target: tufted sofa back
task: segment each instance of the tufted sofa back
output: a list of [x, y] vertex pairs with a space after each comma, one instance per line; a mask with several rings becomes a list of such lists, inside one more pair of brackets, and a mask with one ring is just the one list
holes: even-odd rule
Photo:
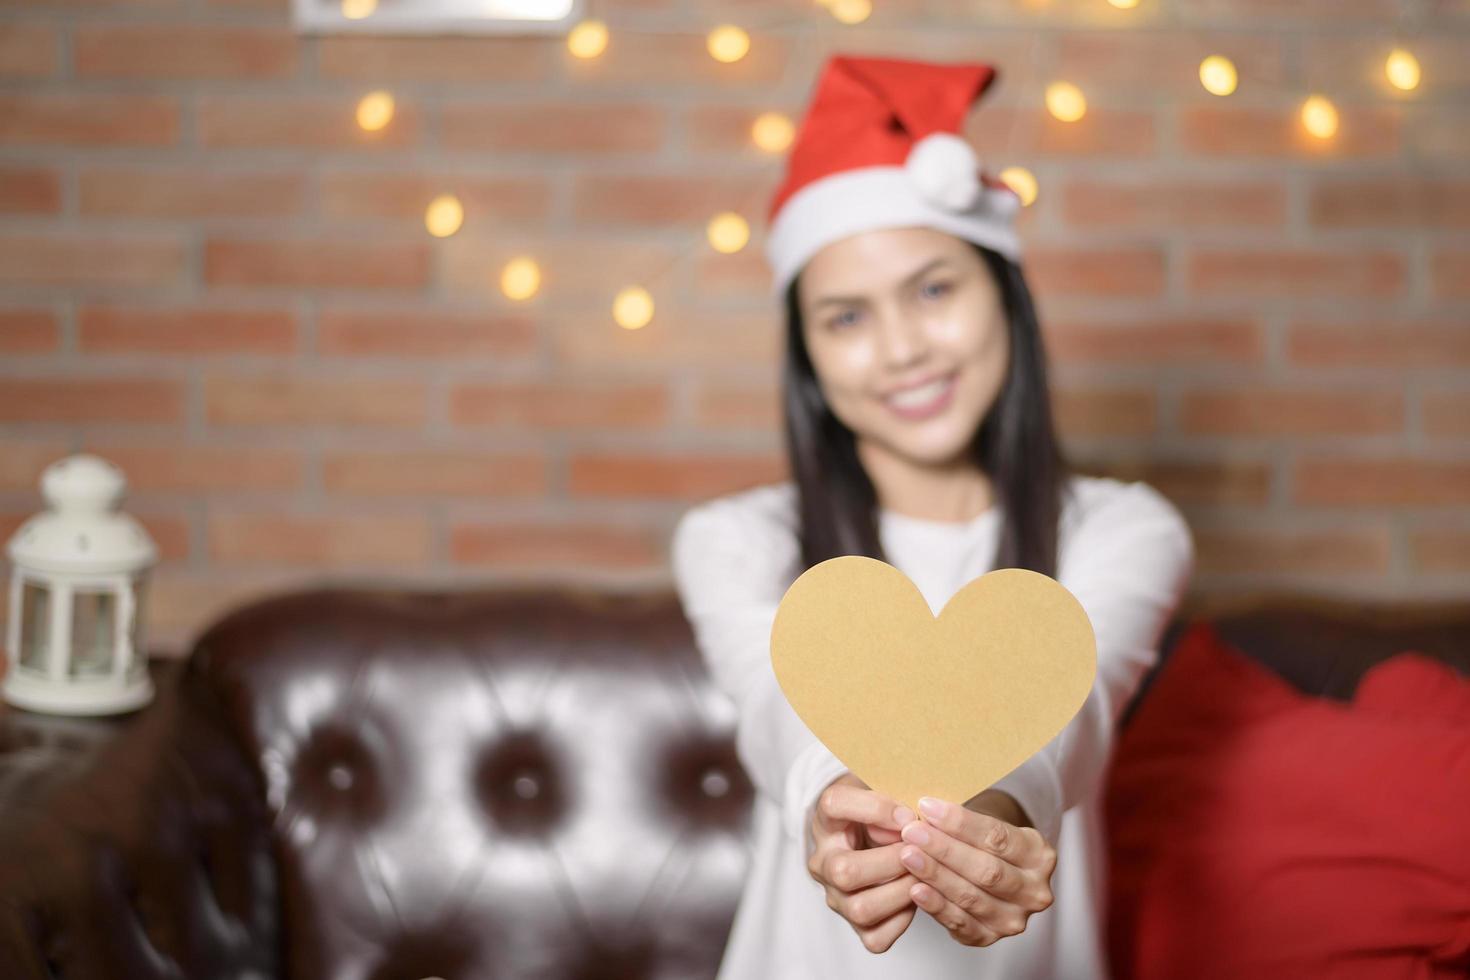
[[195, 646], [193, 669], [219, 697], [225, 721], [256, 768], [276, 849], [287, 978], [672, 977], [711, 974], [723, 946], [746, 867], [752, 790], [733, 753], [733, 708], [709, 683], [673, 597], [566, 591], [392, 594], [337, 590], [288, 595], [244, 609], [215, 625]]

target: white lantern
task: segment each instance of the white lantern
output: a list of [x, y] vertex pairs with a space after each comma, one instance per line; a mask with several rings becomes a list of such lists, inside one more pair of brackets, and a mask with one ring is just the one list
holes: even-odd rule
[[153, 686], [147, 670], [142, 614], [148, 573], [158, 556], [155, 544], [139, 522], [118, 510], [127, 482], [117, 466], [92, 454], [77, 454], [49, 465], [41, 476], [42, 493], [50, 509], [26, 520], [7, 544], [7, 553], [12, 563], [7, 641], [8, 670], [4, 682], [4, 700], [20, 708], [65, 715], [111, 714], [136, 709], [152, 700]]

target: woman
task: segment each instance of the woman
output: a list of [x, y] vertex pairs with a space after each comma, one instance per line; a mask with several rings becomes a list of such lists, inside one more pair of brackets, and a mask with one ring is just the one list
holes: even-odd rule
[[[1099, 795], [1116, 720], [1157, 656], [1157, 640], [1184, 591], [1193, 564], [1193, 539], [1177, 510], [1147, 484], [1071, 474], [1053, 437], [1042, 345], [1011, 224], [1018, 203], [1007, 187], [984, 176], [958, 132], [966, 110], [996, 76], [989, 67], [836, 56], [827, 64], [773, 207], [766, 249], [786, 314], [785, 433], [793, 479], [704, 501], [681, 516], [670, 544], [676, 586], [711, 676], [738, 706], [737, 751], [757, 790], [755, 854], [720, 970], [720, 980], [895, 977], [1106, 978], [1102, 947], [1105, 874]], [[1098, 642], [1097, 681], [1083, 708], [1056, 739], [976, 797], [918, 815], [866, 787], [800, 722], [775, 681], [768, 648], [774, 612], [791, 581], [816, 562], [846, 553], [886, 560], [909, 576], [936, 614], [959, 588], [994, 567], [1026, 567], [1058, 578], [1088, 611]]]

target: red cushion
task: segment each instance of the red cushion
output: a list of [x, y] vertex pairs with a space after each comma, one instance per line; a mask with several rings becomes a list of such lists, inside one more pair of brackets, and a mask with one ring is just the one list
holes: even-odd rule
[[1470, 679], [1412, 650], [1379, 663], [1366, 674], [1351, 704], [1301, 694], [1266, 667], [1228, 646], [1208, 622], [1198, 622], [1186, 631], [1116, 744], [1105, 796], [1110, 855], [1108, 935], [1114, 980], [1208, 980], [1212, 978], [1461, 978], [1470, 975]]

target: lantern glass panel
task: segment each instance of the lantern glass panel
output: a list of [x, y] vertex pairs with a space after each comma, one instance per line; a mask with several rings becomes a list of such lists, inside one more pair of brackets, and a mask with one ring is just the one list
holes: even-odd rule
[[79, 589], [73, 592], [72, 613], [72, 653], [70, 668], [73, 676], [96, 676], [111, 673], [113, 661], [117, 604], [117, 596], [113, 592], [85, 591]]
[[144, 628], [146, 604], [148, 592], [148, 577], [146, 572], [133, 581], [134, 597], [134, 612], [130, 626], [130, 633], [133, 652], [133, 659], [129, 666], [129, 675], [136, 678], [143, 675], [147, 668], [147, 655], [145, 643]]
[[21, 628], [19, 646], [19, 662], [21, 667], [44, 673], [47, 669], [51, 627], [51, 592], [45, 584], [27, 580], [22, 583], [21, 614]]

